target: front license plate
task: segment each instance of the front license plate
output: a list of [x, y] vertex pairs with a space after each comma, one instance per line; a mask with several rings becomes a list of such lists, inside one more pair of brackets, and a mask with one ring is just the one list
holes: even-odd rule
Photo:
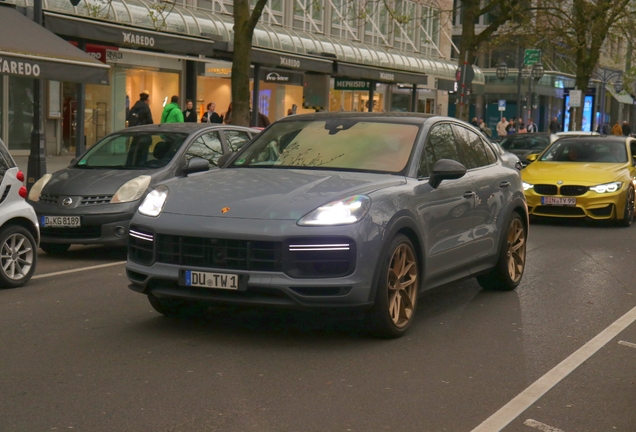
[[551, 197], [542, 197], [542, 204], [545, 205], [568, 206], [575, 206], [576, 204], [576, 198], [571, 198]]
[[80, 227], [81, 225], [80, 217], [78, 216], [69, 217], [59, 216], [41, 216], [41, 226], [46, 227]]
[[197, 271], [189, 270], [185, 270], [184, 275], [184, 286], [201, 287], [234, 290], [239, 290], [239, 275], [233, 274], [223, 274]]

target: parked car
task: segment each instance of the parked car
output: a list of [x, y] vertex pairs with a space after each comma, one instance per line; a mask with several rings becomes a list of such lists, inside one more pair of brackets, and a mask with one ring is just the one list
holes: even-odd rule
[[146, 197], [131, 221], [127, 273], [132, 289], [148, 296], [151, 306], [166, 316], [193, 316], [205, 312], [209, 305], [250, 305], [363, 311], [369, 330], [383, 337], [399, 337], [411, 326], [421, 291], [473, 275], [487, 289], [512, 290], [520, 283], [526, 262], [527, 212], [519, 170], [505, 166], [476, 128], [453, 118], [413, 114], [323, 113], [285, 117], [267, 128], [237, 154], [222, 157], [223, 169], [158, 184]]
[[494, 151], [498, 153], [503, 163], [509, 167], [519, 170], [523, 169], [524, 165], [520, 159], [516, 154], [506, 150], [501, 146], [500, 142], [493, 139], [486, 138], [491, 145]]
[[636, 185], [636, 140], [632, 138], [613, 136], [589, 136], [585, 137], [567, 137], [557, 140], [540, 155], [536, 161], [523, 170], [522, 177], [530, 214], [540, 216], [586, 218], [597, 220], [613, 220], [624, 226], [631, 226], [634, 215], [634, 192]]
[[545, 133], [528, 133], [524, 134], [517, 134], [509, 135], [504, 138], [499, 143], [503, 149], [516, 155], [520, 160], [523, 167], [527, 166], [530, 162], [527, 157], [533, 154], [540, 154], [544, 149], [558, 138], [557, 134]]
[[224, 153], [238, 150], [256, 134], [257, 130], [237, 126], [182, 123], [138, 126], [125, 129], [109, 135], [101, 140], [70, 164], [68, 168], [44, 176], [33, 185], [28, 197], [36, 212], [40, 222], [42, 239], [40, 247], [48, 253], [63, 253], [73, 244], [99, 244], [125, 247], [127, 241], [128, 223], [148, 189], [171, 178], [183, 176], [192, 169], [190, 161], [203, 159], [207, 161], [206, 167], [216, 167], [217, 161]]
[[18, 168], [2, 140], [0, 140], [0, 288], [11, 288], [21, 286], [29, 281], [36, 269], [39, 234], [37, 217], [32, 207], [25, 200], [28, 191], [23, 185], [24, 175]]

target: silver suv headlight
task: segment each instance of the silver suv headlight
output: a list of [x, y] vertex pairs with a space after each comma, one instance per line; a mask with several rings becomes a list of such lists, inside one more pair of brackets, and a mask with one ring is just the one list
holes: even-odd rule
[[147, 195], [138, 209], [139, 213], [147, 216], [156, 217], [160, 214], [166, 202], [169, 191], [166, 185], [160, 185], [153, 190]]
[[370, 198], [364, 195], [355, 195], [345, 199], [331, 202], [314, 210], [303, 217], [298, 221], [298, 225], [305, 226], [324, 226], [352, 224], [361, 221], [369, 210], [371, 202]]

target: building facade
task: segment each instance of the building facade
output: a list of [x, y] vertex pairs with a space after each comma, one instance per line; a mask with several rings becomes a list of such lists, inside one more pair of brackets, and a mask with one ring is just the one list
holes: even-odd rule
[[[273, 121], [293, 112], [338, 111], [408, 111], [448, 114], [449, 93], [455, 81], [456, 61], [451, 59], [451, 21], [445, 16], [452, 7], [452, 0], [420, 1], [401, 0], [394, 2], [394, 9], [387, 10], [383, 1], [319, 0], [269, 0], [253, 36], [251, 91], [258, 110]], [[174, 95], [179, 95], [184, 106], [186, 98], [192, 100], [200, 118], [209, 102], [214, 102], [218, 113], [225, 115], [231, 102], [231, 68], [233, 52], [232, 0], [185, 0], [177, 3], [151, 2], [144, 0], [87, 0], [74, 7], [69, 0], [44, 0], [44, 28], [75, 45], [110, 67], [109, 83], [105, 85], [88, 84], [81, 87], [69, 81], [46, 81], [46, 154], [74, 153], [78, 139], [78, 123], [83, 121], [86, 146], [90, 146], [107, 134], [126, 126], [127, 111], [144, 91], [149, 93], [153, 118], [158, 122], [164, 104]], [[4, 75], [0, 89], [1, 135], [13, 153], [28, 153], [30, 124], [28, 92], [33, 79]], [[32, 14], [31, 1], [13, 0], [15, 8], [26, 15]], [[478, 69], [475, 82], [483, 87], [485, 75]], [[81, 112], [79, 99], [83, 99], [85, 109]]]

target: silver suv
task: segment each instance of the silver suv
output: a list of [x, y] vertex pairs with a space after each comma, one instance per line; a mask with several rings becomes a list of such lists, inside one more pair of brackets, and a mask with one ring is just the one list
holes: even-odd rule
[[9, 153], [4, 143], [0, 139], [0, 288], [11, 288], [24, 285], [32, 276], [36, 268], [37, 254], [37, 249], [39, 241], [39, 228], [37, 218], [34, 210], [25, 200], [28, 190], [23, 186], [24, 176]]

